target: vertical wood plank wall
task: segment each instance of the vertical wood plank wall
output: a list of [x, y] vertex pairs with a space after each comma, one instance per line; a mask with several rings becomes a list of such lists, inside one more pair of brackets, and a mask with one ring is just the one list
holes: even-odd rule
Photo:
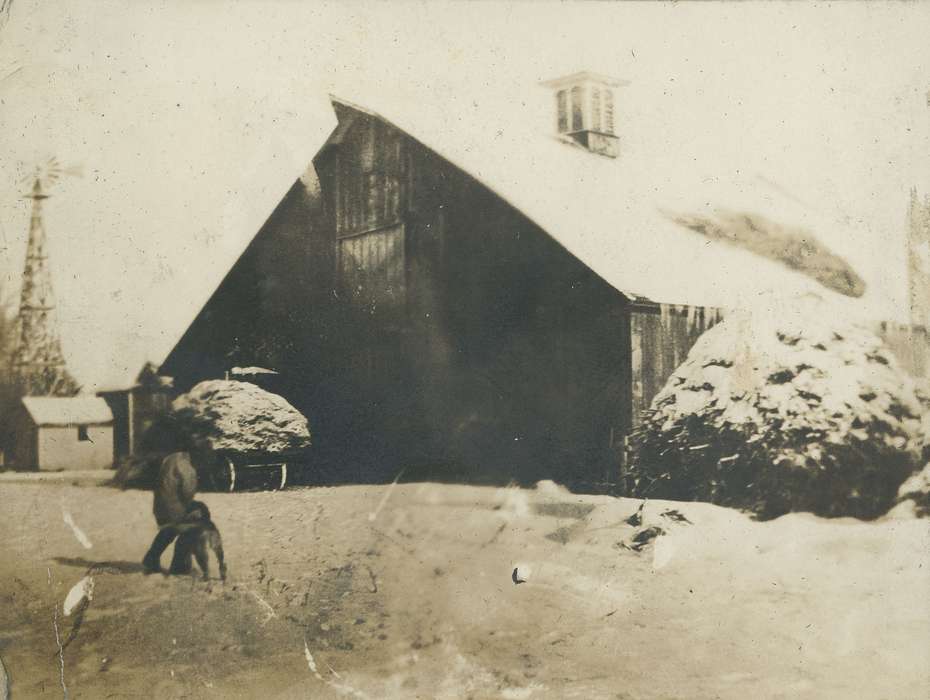
[[892, 323], [881, 323], [878, 329], [880, 335], [905, 370], [915, 377], [920, 378], [926, 378], [930, 369], [930, 333], [926, 327]]
[[632, 427], [639, 426], [642, 411], [648, 408], [654, 398], [677, 367], [683, 362], [691, 348], [701, 334], [715, 324], [720, 317], [715, 311], [702, 308], [673, 307], [651, 304], [636, 306], [631, 314], [632, 413]]
[[404, 229], [403, 225], [394, 225], [340, 238], [338, 242], [337, 253], [339, 285], [343, 293], [351, 295], [362, 303], [371, 305], [402, 304], [405, 298], [406, 276]]

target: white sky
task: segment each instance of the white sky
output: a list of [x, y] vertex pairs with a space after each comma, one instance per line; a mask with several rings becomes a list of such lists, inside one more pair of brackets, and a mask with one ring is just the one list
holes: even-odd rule
[[120, 383], [136, 373], [145, 359], [161, 361], [294, 179], [302, 172], [334, 123], [325, 95], [343, 85], [393, 87], [403, 92], [501, 91], [585, 68], [632, 80], [640, 114], [654, 113], [736, 154], [762, 160], [780, 184], [826, 211], [857, 223], [860, 239], [827, 240], [895, 301], [903, 301], [903, 239], [909, 187], [930, 191], [930, 3], [874, 4], [511, 4], [222, 2], [53, 2], [14, 0], [11, 16], [0, 32], [0, 276], [6, 295], [16, 299], [30, 214], [19, 179], [47, 156], [84, 167], [84, 176], [61, 181], [46, 204], [46, 222], [63, 339], [72, 370], [89, 388]]

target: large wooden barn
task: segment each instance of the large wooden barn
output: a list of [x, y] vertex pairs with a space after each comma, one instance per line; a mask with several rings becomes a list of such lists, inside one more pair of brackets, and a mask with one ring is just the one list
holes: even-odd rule
[[822, 224], [763, 180], [728, 170], [707, 178], [681, 154], [663, 152], [622, 129], [619, 95], [624, 83], [584, 72], [537, 87], [533, 100], [482, 104], [468, 96], [438, 103], [392, 98], [363, 107], [341, 98], [331, 98], [338, 124], [306, 172], [292, 187], [160, 368], [182, 390], [203, 378], [222, 377], [234, 364], [274, 368], [281, 392], [310, 418], [322, 470], [339, 480], [381, 479], [403, 466], [428, 478], [500, 482], [551, 479], [579, 488], [602, 489], [619, 478], [625, 441], [636, 419], [700, 334], [719, 317], [718, 310], [788, 292], [841, 298], [804, 276], [702, 232], [733, 215], [754, 228], [789, 225], [803, 231]]

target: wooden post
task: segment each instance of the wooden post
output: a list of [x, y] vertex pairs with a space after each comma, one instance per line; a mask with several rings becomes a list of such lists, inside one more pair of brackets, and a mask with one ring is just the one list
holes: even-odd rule
[[631, 368], [632, 407], [631, 414], [631, 428], [636, 428], [639, 423], [641, 410], [645, 409], [642, 367], [643, 359], [643, 344], [642, 340], [643, 328], [642, 317], [633, 310], [630, 320]]
[[135, 455], [134, 442], [135, 433], [134, 428], [134, 422], [135, 420], [134, 411], [133, 390], [131, 388], [127, 393], [127, 446], [128, 456]]

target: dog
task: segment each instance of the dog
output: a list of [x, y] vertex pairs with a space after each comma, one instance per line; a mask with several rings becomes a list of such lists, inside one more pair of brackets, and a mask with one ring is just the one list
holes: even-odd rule
[[190, 574], [192, 569], [192, 557], [195, 558], [201, 571], [203, 580], [209, 580], [209, 550], [213, 551], [218, 563], [221, 580], [225, 582], [227, 577], [227, 568], [225, 562], [221, 536], [218, 529], [212, 519], [208, 507], [202, 501], [192, 500], [183, 519], [175, 525], [179, 533], [176, 545], [175, 557], [172, 563], [171, 574]]

